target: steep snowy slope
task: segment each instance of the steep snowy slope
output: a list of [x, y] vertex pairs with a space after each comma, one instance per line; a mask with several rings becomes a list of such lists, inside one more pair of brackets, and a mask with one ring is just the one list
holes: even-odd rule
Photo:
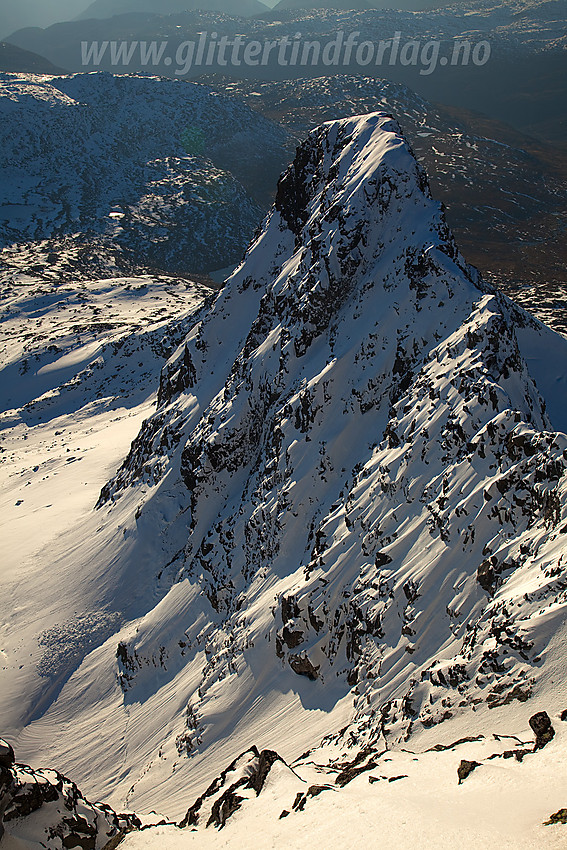
[[333, 759], [327, 764], [317, 751], [289, 766], [276, 752], [252, 747], [233, 760], [189, 806], [181, 823], [168, 823], [156, 812], [142, 818], [146, 827], [140, 831], [140, 817], [117, 814], [106, 805], [89, 803], [73, 783], [51, 770], [34, 770], [21, 764], [1, 773], [0, 806], [4, 787], [14, 798], [6, 807], [3, 849], [22, 850], [18, 840], [25, 839], [28, 850], [55, 850], [61, 846], [90, 846], [100, 850], [131, 849], [182, 850], [189, 848], [248, 850], [252, 841], [259, 850], [283, 847], [294, 850], [318, 846], [358, 850], [362, 843], [370, 850], [411, 846], [419, 850], [475, 850], [480, 846], [505, 850], [559, 850], [564, 847], [567, 787], [561, 766], [565, 756], [565, 722], [556, 715], [548, 731], [552, 738], [543, 747], [533, 742], [533, 732], [523, 720], [513, 734], [472, 735], [422, 751], [409, 749], [368, 752], [355, 764]]
[[238, 262], [269, 200], [271, 187], [288, 160], [285, 131], [243, 106], [195, 84], [143, 76], [113, 76], [102, 72], [64, 77], [0, 74], [0, 166], [4, 175], [0, 200], [0, 246], [81, 233], [83, 243], [94, 237], [119, 248], [139, 265], [174, 272], [202, 272]]
[[[480, 735], [418, 751], [406, 747], [403, 751], [379, 751], [356, 766], [345, 767], [342, 761], [325, 768], [317, 753], [289, 767], [278, 760], [272, 761], [275, 754], [246, 752], [232, 764], [188, 811], [189, 827], [162, 826], [127, 836], [123, 850], [184, 850], [188, 848], [247, 850], [252, 842], [262, 850], [284, 847], [293, 850], [309, 847], [380, 850], [398, 850], [407, 846], [420, 850], [476, 850], [479, 846], [503, 850], [559, 850], [564, 847], [567, 787], [560, 768], [565, 751], [565, 723], [554, 717], [554, 739], [544, 749], [533, 750], [532, 733], [525, 722], [516, 730], [520, 735]], [[475, 765], [475, 769], [463, 780], [463, 764]]]
[[[7, 713], [13, 729], [25, 724], [18, 743], [22, 757], [56, 765], [91, 794], [177, 816], [220, 770], [253, 743], [291, 760], [329, 734], [334, 754], [384, 742], [393, 747], [444, 723], [505, 729], [510, 712], [545, 695], [555, 712], [563, 695], [552, 683], [563, 667], [561, 640], [564, 633], [567, 428], [565, 387], [566, 341], [490, 290], [463, 261], [421, 170], [391, 117], [377, 113], [326, 124], [311, 133], [280, 181], [274, 207], [243, 262], [162, 373], [157, 410], [143, 426], [120, 470], [102, 490], [96, 513], [48, 555], [57, 565], [42, 587], [47, 658], [63, 635], [66, 682], [40, 658], [43, 682], [26, 666], [24, 689], [14, 674]], [[75, 671], [60, 607], [63, 583], [69, 610], [111, 615], [122, 629], [83, 659]], [[25, 693], [26, 715], [18, 708], [18, 688]]]
[[[55, 624], [49, 620], [49, 580], [60, 580], [56, 541], [69, 528], [73, 547], [80, 537], [84, 518], [90, 518], [100, 488], [121, 460], [144, 418], [154, 412], [159, 368], [191, 328], [197, 310], [212, 292], [187, 280], [163, 276], [81, 281], [70, 277], [34, 277], [9, 269], [0, 272], [0, 528], [3, 547], [0, 592], [5, 603], [0, 632], [0, 669], [3, 729], [11, 735], [13, 711], [18, 718], [26, 713], [33, 688], [27, 685], [30, 673], [42, 693], [44, 687], [57, 689], [82, 656], [116, 630], [118, 617], [113, 612], [74, 610], [63, 579], [54, 604], [58, 613]], [[85, 574], [80, 561], [75, 561], [72, 572], [80, 578]], [[87, 536], [95, 531], [87, 525]]]

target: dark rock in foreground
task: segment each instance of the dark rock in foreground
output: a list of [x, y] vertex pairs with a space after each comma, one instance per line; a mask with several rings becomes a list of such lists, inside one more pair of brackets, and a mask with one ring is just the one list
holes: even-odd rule
[[529, 723], [536, 737], [535, 748], [537, 750], [542, 748], [553, 739], [555, 733], [549, 716], [546, 711], [542, 711], [535, 714], [529, 719]]
[[15, 761], [15, 756], [14, 751], [11, 745], [4, 740], [0, 740], [0, 767], [5, 768], [10, 768], [14, 765]]
[[13, 748], [2, 739], [0, 743], [0, 838], [5, 834], [18, 838], [24, 825], [26, 842], [37, 842], [37, 846], [45, 847], [54, 850], [62, 846], [68, 848], [79, 847], [85, 850], [112, 850], [127, 833], [141, 827], [141, 822], [135, 814], [119, 814], [106, 804], [89, 802], [83, 795], [76, 784], [55, 770], [43, 769], [36, 770], [26, 765], [16, 764]]
[[567, 824], [567, 808], [562, 808], [555, 813], [550, 816], [549, 820], [545, 821], [543, 825], [563, 824]]
[[274, 750], [260, 750], [253, 746], [234, 760], [209, 786], [205, 792], [192, 805], [179, 825], [182, 828], [199, 825], [214, 826], [221, 829], [229, 819], [248, 799], [259, 796], [264, 787], [267, 778], [276, 761], [286, 764]]
[[457, 771], [458, 775], [459, 783], [457, 784], [461, 784], [480, 764], [479, 762], [468, 760], [462, 759]]

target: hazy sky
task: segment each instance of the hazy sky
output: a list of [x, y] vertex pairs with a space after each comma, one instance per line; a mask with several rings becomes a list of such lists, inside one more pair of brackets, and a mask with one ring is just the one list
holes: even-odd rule
[[17, 29], [26, 26], [40, 26], [44, 27], [56, 22], [71, 19], [86, 9], [90, 4], [91, 0], [0, 0], [0, 38], [9, 35]]

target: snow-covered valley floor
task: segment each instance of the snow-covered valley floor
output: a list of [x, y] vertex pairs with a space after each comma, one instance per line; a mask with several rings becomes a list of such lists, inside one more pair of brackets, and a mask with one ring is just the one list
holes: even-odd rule
[[52, 281], [10, 271], [2, 275], [0, 339], [0, 533], [3, 545], [0, 585], [5, 615], [0, 630], [0, 664], [4, 693], [11, 695], [3, 709], [3, 734], [17, 736], [22, 719], [22, 696], [38, 673], [46, 681], [56, 673], [61, 683], [78, 656], [98, 645], [117, 624], [117, 616], [111, 612], [86, 613], [73, 607], [70, 586], [79, 584], [67, 573], [57, 573], [58, 555], [91, 533], [93, 526], [83, 525], [94, 506], [102, 486], [115, 471], [144, 419], [154, 411], [160, 367], [191, 325], [191, 317], [210, 292], [203, 287], [174, 278], [148, 276], [97, 281]]

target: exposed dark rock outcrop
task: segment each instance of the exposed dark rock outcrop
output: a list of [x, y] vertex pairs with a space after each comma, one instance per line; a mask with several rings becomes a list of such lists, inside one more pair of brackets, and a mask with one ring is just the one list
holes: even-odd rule
[[[300, 812], [304, 811], [306, 805], [309, 799], [318, 796], [325, 791], [332, 790], [332, 786], [328, 785], [311, 785], [306, 792], [298, 792], [292, 806], [292, 811]], [[280, 819], [290, 813], [285, 809], [280, 815]]]
[[544, 822], [544, 825], [563, 824], [567, 824], [567, 808], [562, 808], [550, 816], [548, 820]]
[[480, 763], [473, 760], [468, 760], [462, 759], [457, 771], [458, 777], [458, 784], [460, 785], [476, 768], [480, 766]]
[[533, 715], [529, 720], [530, 726], [534, 733], [536, 738], [535, 745], [536, 750], [542, 748], [553, 739], [555, 735], [555, 731], [551, 723], [551, 719], [546, 711], [542, 711]]
[[0, 765], [0, 840], [2, 837], [5, 830], [3, 821], [5, 812], [11, 802], [14, 785], [14, 777], [12, 771], [6, 767]]
[[478, 736], [469, 736], [461, 738], [449, 744], [437, 744], [425, 751], [427, 752], [440, 752], [452, 749], [464, 743], [474, 742], [482, 740], [484, 736], [480, 735]]
[[[38, 846], [54, 850], [79, 847], [83, 850], [109, 849], [116, 846], [126, 833], [141, 827], [141, 820], [133, 813], [119, 814], [106, 804], [89, 802], [74, 783], [55, 770], [37, 769], [15, 763], [13, 749], [2, 741], [0, 745], [0, 753], [11, 766], [0, 765], [0, 838], [4, 832], [18, 838], [22, 829], [26, 839], [37, 841]], [[42, 818], [34, 820], [32, 816], [42, 808], [45, 813]]]
[[275, 751], [269, 750], [259, 751], [255, 746], [239, 756], [212, 782], [204, 793], [193, 803], [180, 823], [181, 828], [198, 825], [213, 826], [221, 829], [232, 815], [250, 798], [259, 796], [263, 789], [268, 775], [276, 762], [285, 763]]
[[356, 777], [361, 774], [377, 767], [378, 763], [379, 754], [372, 749], [362, 749], [352, 761], [342, 762], [339, 766], [340, 770], [335, 779], [335, 784], [340, 787], [344, 787]]
[[289, 664], [292, 670], [299, 675], [305, 676], [312, 681], [318, 680], [319, 672], [319, 668], [314, 665], [306, 655], [299, 655], [293, 654], [289, 656]]
[[15, 761], [15, 754], [12, 746], [7, 742], [3, 740], [0, 740], [0, 767], [10, 769], [14, 765]]

